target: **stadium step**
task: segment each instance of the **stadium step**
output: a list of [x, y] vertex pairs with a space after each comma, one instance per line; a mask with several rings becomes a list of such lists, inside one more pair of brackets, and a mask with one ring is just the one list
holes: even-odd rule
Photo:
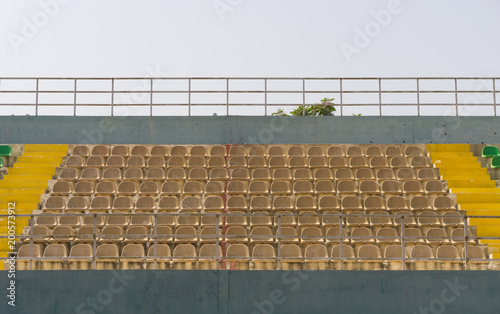
[[[7, 173], [0, 182], [0, 214], [5, 215], [9, 214], [8, 208], [14, 203], [15, 212], [17, 215], [30, 214], [37, 209], [42, 194], [44, 194], [48, 186], [48, 182], [55, 174], [56, 168], [61, 166], [63, 158], [68, 152], [68, 145], [63, 145], [25, 144], [22, 156], [18, 157], [12, 168], [8, 168]], [[16, 235], [22, 234], [23, 228], [29, 225], [29, 217], [19, 217], [15, 216], [15, 225]], [[2, 238], [0, 241], [0, 254], [3, 256], [12, 250], [7, 238]], [[8, 234], [8, 229], [9, 223], [7, 217], [0, 217], [0, 235], [5, 236]], [[3, 269], [3, 261], [0, 265], [0, 269]]]
[[[442, 179], [447, 180], [450, 193], [455, 193], [457, 198], [457, 204], [461, 210], [465, 210], [468, 216], [498, 216], [500, 213], [500, 188], [496, 188], [496, 181], [491, 179], [488, 173], [488, 169], [482, 167], [477, 157], [473, 155], [470, 145], [466, 144], [428, 144], [427, 147], [435, 167], [439, 168]], [[478, 237], [500, 237], [500, 219], [492, 218], [469, 218], [469, 224], [476, 227]], [[480, 243], [488, 245], [488, 252], [497, 251], [500, 246], [500, 240], [480, 240]]]

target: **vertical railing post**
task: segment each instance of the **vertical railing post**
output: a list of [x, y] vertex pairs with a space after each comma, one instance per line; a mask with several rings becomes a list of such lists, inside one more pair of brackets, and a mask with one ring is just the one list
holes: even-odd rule
[[340, 78], [340, 116], [344, 115], [343, 114], [343, 80], [344, 79]]
[[468, 247], [468, 236], [469, 238], [468, 231], [468, 224], [467, 217], [468, 216], [464, 215], [464, 251], [465, 265], [465, 269], [468, 270], [469, 270], [469, 266]]
[[33, 239], [34, 231], [33, 233], [34, 221], [34, 216], [32, 213], [30, 221], [30, 270], [33, 270]]
[[339, 255], [340, 261], [340, 270], [343, 270], [343, 218], [342, 213], [339, 217], [339, 223], [340, 221], [339, 228], [339, 237], [340, 256]]
[[216, 214], [216, 269], [219, 270], [220, 266], [219, 267], [220, 261], [220, 254], [221, 256], [219, 249], [220, 243], [219, 239], [220, 227], [220, 218], [218, 214]]
[[379, 102], [379, 116], [382, 116], [382, 95], [381, 82], [381, 78], [379, 78], [378, 81], [378, 86], [379, 90], [378, 88]]
[[404, 216], [405, 215], [401, 216], [401, 220], [402, 230], [401, 234], [402, 252], [402, 270], [405, 270], [406, 268], [406, 263], [405, 258], [406, 254], [405, 245], [405, 235], [404, 233], [405, 229], [404, 220]]
[[229, 116], [229, 78], [226, 78], [226, 115]]
[[305, 79], [302, 79], [302, 84], [303, 82], [302, 86], [303, 102], [303, 116], [305, 116], [305, 110], [306, 110], [305, 106], [306, 102], [305, 95]]
[[281, 215], [278, 215], [278, 233], [277, 231], [278, 237], [278, 270], [282, 270], [281, 249]]
[[188, 116], [191, 116], [191, 78], [189, 78], [188, 81]]
[[76, 116], [77, 108], [77, 80], [75, 77], [74, 82], [74, 116]]
[[495, 78], [491, 79], [493, 80], [493, 97], [494, 111], [494, 115], [497, 116], [496, 108], [497, 104], [496, 99], [496, 80]]
[[150, 115], [152, 118], [153, 114], [153, 78], [151, 78], [150, 81]]
[[419, 80], [420, 82], [419, 78], [416, 79], [417, 93], [417, 113], [419, 117], [420, 115], [420, 93]]
[[96, 244], [97, 238], [96, 240], [97, 232], [97, 225], [96, 227], [97, 221], [97, 214], [94, 214], [93, 218], [93, 239], [92, 254], [93, 258], [92, 265], [92, 269], [96, 270]]
[[264, 85], [265, 91], [264, 89], [265, 103], [265, 116], [267, 116], [267, 79], [264, 79], [265, 87]]
[[36, 92], [35, 109], [35, 116], [38, 116], [38, 112], [39, 112], [38, 108], [39, 104], [39, 78], [37, 78], [36, 81]]
[[114, 92], [114, 78], [112, 78], [112, 82], [111, 93], [112, 95], [111, 100], [111, 116], [114, 116], [114, 95], [115, 97]]
[[458, 85], [457, 78], [454, 79], [455, 91], [455, 100], [456, 112], [456, 116], [458, 116]]
[[157, 268], [157, 240], [158, 236], [157, 229], [157, 214], [154, 214], [154, 270], [158, 269]]

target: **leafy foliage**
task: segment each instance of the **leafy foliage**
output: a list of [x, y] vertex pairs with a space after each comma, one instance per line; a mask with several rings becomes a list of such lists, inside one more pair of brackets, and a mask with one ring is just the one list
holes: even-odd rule
[[280, 107], [276, 112], [271, 115], [274, 116], [333, 116], [336, 110], [334, 106], [333, 107], [333, 102], [334, 98], [323, 98], [320, 103], [314, 105], [306, 106], [300, 105], [288, 114]]

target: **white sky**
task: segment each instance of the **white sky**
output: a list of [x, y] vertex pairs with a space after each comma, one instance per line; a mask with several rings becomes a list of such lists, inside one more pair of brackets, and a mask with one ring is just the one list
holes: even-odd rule
[[[196, 77], [218, 76], [223, 77], [374, 77], [465, 76], [500, 77], [500, 0], [445, 0], [441, 1], [421, 0], [370, 0], [344, 1], [322, 0], [146, 0], [139, 1], [125, 0], [46, 0], [34, 1], [0, 0], [0, 77], [18, 76], [93, 77], [151, 77], [151, 69], [159, 69], [161, 76]], [[358, 29], [371, 34], [365, 42], [357, 45], [354, 39]], [[390, 21], [380, 24], [372, 13], [382, 11], [389, 12]], [[40, 3], [50, 3], [51, 16], [45, 13]], [[342, 45], [353, 49], [348, 57], [341, 50]], [[227, 11], [217, 13], [216, 4]]]

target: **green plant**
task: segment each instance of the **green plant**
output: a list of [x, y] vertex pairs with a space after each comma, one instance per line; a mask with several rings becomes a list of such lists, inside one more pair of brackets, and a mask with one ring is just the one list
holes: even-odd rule
[[[292, 116], [333, 116], [336, 110], [334, 106], [333, 107], [333, 102], [334, 98], [326, 98], [321, 99], [321, 102], [314, 105], [305, 106], [301, 105], [291, 111], [290, 114]], [[280, 107], [276, 112], [271, 115], [273, 116], [290, 116]]]

